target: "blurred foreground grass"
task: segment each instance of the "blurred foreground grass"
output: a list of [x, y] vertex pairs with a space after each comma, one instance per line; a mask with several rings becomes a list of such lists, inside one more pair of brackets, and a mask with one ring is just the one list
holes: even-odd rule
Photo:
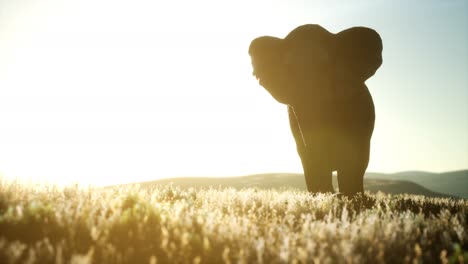
[[0, 263], [314, 263], [437, 263], [444, 262], [459, 263], [468, 262], [468, 201], [405, 195], [393, 196], [378, 194], [349, 200], [328, 195], [311, 195], [305, 192], [290, 190], [283, 191], [247, 189], [239, 191], [232, 189], [181, 190], [170, 186], [142, 189], [136, 186], [101, 189], [93, 188], [42, 186], [27, 186], [14, 182], [0, 181]]

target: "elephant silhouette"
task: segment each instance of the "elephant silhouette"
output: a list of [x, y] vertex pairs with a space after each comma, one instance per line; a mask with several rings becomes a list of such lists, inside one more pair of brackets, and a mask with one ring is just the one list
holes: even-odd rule
[[371, 137], [374, 129], [375, 113], [373, 101], [365, 82], [369, 78], [373, 76], [382, 63], [382, 41], [378, 33], [372, 29], [364, 27], [353, 27], [335, 34], [331, 33], [319, 25], [307, 24], [295, 28], [284, 39], [270, 36], [258, 37], [251, 42], [249, 49], [254, 75], [262, 86], [279, 102], [287, 105], [290, 125], [302, 163], [308, 191], [313, 192], [333, 192], [332, 179], [333, 170], [337, 172], [339, 191], [345, 195], [350, 196], [363, 192], [363, 178], [369, 162]]

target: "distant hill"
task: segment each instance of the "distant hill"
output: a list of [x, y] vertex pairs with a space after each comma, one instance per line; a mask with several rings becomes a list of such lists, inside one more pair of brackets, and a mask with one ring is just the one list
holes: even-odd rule
[[381, 179], [402, 181], [401, 180], [413, 182], [422, 186], [423, 187], [435, 192], [443, 193], [461, 198], [468, 199], [468, 170], [462, 170], [458, 171], [441, 173], [435, 173], [416, 171], [401, 172], [392, 174], [374, 173], [366, 173], [366, 179]]
[[[207, 187], [223, 188], [230, 187], [238, 189], [247, 188], [272, 189], [272, 188], [279, 189], [283, 188], [286, 189], [293, 188], [301, 190], [306, 190], [306, 186], [304, 178], [302, 174], [283, 173], [271, 173], [267, 174], [262, 174], [238, 177], [195, 177], [173, 178], [139, 183], [141, 187], [163, 186], [171, 184], [181, 188], [209, 188]], [[381, 176], [378, 174], [364, 180], [365, 189], [374, 192], [380, 191], [391, 194], [401, 194], [406, 193], [411, 194], [424, 195], [428, 197], [452, 197], [450, 195], [434, 192], [416, 183], [402, 180], [398, 180], [376, 179]], [[333, 180], [335, 188], [337, 183], [335, 176]]]

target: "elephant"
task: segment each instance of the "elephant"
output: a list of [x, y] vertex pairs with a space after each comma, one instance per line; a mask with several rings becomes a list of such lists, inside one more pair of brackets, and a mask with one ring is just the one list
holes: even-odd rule
[[339, 192], [349, 197], [364, 192], [363, 183], [364, 175], [369, 163], [371, 140], [375, 122], [375, 110], [373, 100], [365, 81], [373, 76], [382, 63], [383, 44], [379, 34], [375, 30], [364, 27], [353, 27], [334, 34], [317, 24], [306, 24], [296, 28], [283, 38], [264, 36], [254, 39], [249, 46], [249, 52], [253, 68], [253, 74], [274, 99], [280, 103], [287, 105], [290, 126], [302, 164], [308, 191], [314, 193], [333, 193], [332, 172], [337, 171]]

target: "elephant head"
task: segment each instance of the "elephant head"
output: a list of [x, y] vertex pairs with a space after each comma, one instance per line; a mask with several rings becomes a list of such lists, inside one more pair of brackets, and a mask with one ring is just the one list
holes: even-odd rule
[[291, 92], [287, 89], [291, 87], [288, 82], [287, 71], [287, 67], [285, 59], [285, 54], [284, 41], [279, 38], [268, 36], [263, 36], [253, 40], [249, 48], [249, 55], [250, 53], [253, 69], [253, 74], [259, 82], [278, 102], [286, 104], [291, 103]]
[[382, 42], [378, 33], [371, 29], [362, 27], [354, 27], [335, 34], [331, 33], [319, 25], [308, 24], [297, 27], [287, 35], [284, 39], [267, 36], [257, 38], [252, 41], [249, 50], [255, 75], [259, 82], [278, 102], [290, 105], [310, 103], [326, 100], [331, 100], [344, 89], [343, 85], [363, 83], [375, 73], [382, 63]]

